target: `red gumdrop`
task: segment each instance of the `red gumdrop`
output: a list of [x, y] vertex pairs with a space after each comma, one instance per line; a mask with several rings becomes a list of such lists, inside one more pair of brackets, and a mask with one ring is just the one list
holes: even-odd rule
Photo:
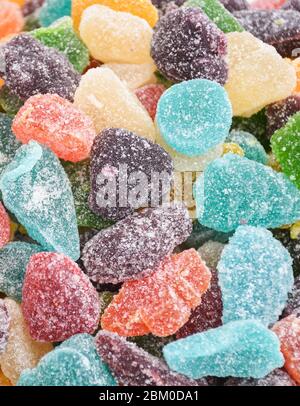
[[1, 248], [7, 244], [10, 240], [10, 220], [8, 215], [3, 205], [0, 202], [0, 248]]
[[154, 120], [155, 118], [158, 102], [160, 98], [166, 89], [163, 85], [157, 84], [149, 84], [151, 85], [146, 85], [142, 87], [135, 90], [135, 93], [139, 100], [148, 112], [151, 118]]
[[40, 341], [52, 342], [63, 341], [78, 333], [88, 333], [92, 334], [98, 326], [100, 310], [98, 293], [91, 283], [88, 278], [81, 270], [78, 265], [65, 255], [51, 252], [42, 252], [32, 256], [27, 266], [23, 288], [23, 297], [22, 308], [24, 317], [28, 325], [30, 333], [33, 339]]
[[286, 1], [287, 0], [256, 0], [250, 4], [250, 8], [253, 9], [261, 9], [265, 10], [270, 9], [278, 9], [282, 7]]

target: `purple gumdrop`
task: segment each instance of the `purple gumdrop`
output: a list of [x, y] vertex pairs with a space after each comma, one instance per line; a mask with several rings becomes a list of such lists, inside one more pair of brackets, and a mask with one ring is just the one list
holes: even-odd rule
[[85, 269], [91, 280], [102, 284], [107, 283], [116, 284], [128, 280], [137, 279], [151, 273], [163, 258], [172, 252], [176, 246], [182, 243], [189, 235], [192, 229], [192, 223], [190, 219], [188, 211], [184, 205], [179, 204], [166, 207], [156, 208], [148, 208], [127, 217], [109, 228], [102, 230], [85, 245], [82, 257]]
[[251, 379], [232, 378], [228, 379], [223, 386], [271, 386], [297, 386], [295, 382], [291, 378], [288, 373], [281, 369], [276, 369], [266, 376], [266, 377], [258, 379], [250, 378]]
[[71, 64], [64, 54], [52, 48], [46, 47], [39, 41], [26, 34], [22, 34], [15, 37], [3, 46], [0, 53], [0, 74], [4, 79], [7, 87], [16, 95], [21, 99], [25, 100], [36, 94], [57, 94], [61, 97], [72, 101], [75, 91], [78, 86], [80, 79], [80, 75], [76, 72]]
[[245, 10], [249, 9], [250, 7], [247, 1], [248, 0], [221, 0], [221, 2], [227, 10], [231, 12]]
[[101, 358], [108, 366], [120, 386], [208, 386], [205, 379], [195, 381], [170, 370], [164, 361], [150, 354], [137, 346], [136, 344], [128, 342], [125, 338], [121, 337], [116, 334], [104, 331], [100, 331], [95, 338], [97, 351]]
[[267, 126], [267, 135], [270, 139], [275, 131], [283, 127], [291, 116], [300, 111], [300, 96], [294, 95], [283, 100], [270, 105], [266, 108]]
[[152, 41], [151, 54], [159, 70], [165, 75], [167, 79], [177, 82], [199, 78], [213, 80], [223, 85], [226, 81], [228, 76], [227, 64], [225, 58], [227, 51], [227, 40], [223, 32], [218, 29], [199, 8], [180, 8], [168, 13], [160, 19], [155, 28]]
[[300, 0], [287, 0], [281, 8], [284, 9], [289, 10], [293, 10], [300, 11]]
[[173, 170], [172, 158], [161, 146], [124, 129], [109, 128], [103, 131], [95, 138], [91, 152], [91, 164], [90, 168], [91, 188], [89, 199], [89, 205], [91, 210], [105, 219], [120, 220], [133, 213], [135, 209], [148, 206], [157, 207], [162, 203], [162, 197], [170, 192]]
[[295, 316], [300, 317], [300, 274], [299, 276], [295, 278], [293, 289], [291, 293], [289, 294], [289, 298], [286, 306], [283, 312], [282, 318], [287, 317], [292, 314], [297, 315]]
[[5, 304], [4, 301], [0, 299], [0, 354], [4, 352], [7, 344], [9, 332], [9, 315]]

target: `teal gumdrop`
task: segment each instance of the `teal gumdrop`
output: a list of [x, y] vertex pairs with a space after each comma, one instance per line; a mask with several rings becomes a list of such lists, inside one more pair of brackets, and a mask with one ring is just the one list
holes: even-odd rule
[[62, 17], [71, 15], [71, 5], [72, 1], [70, 0], [46, 0], [40, 11], [39, 16], [39, 20], [41, 24], [41, 25], [46, 27], [52, 24], [53, 22]]
[[168, 89], [161, 97], [158, 104], [156, 118], [158, 128], [163, 138], [168, 145], [176, 151], [188, 156], [198, 156], [202, 155], [214, 147], [224, 142], [229, 133], [232, 120], [232, 108], [226, 92], [222, 86], [215, 82], [203, 79], [195, 79], [177, 84]]
[[246, 224], [268, 228], [274, 228], [297, 221], [300, 217], [300, 192], [289, 180], [286, 176], [267, 166], [240, 156], [229, 153], [222, 157], [217, 159], [209, 164], [202, 175], [197, 180], [194, 190], [196, 204], [197, 218], [201, 224], [219, 231], [228, 232], [235, 230], [238, 226]]
[[12, 132], [11, 127], [12, 123], [12, 119], [6, 114], [0, 113], [0, 175], [8, 164], [9, 164], [14, 157], [17, 150], [21, 145]]
[[217, 328], [208, 330], [202, 333], [198, 333], [173, 342], [165, 346], [163, 350], [164, 357], [170, 369], [187, 376], [196, 379], [207, 376], [226, 377], [230, 376], [235, 377], [243, 377], [262, 378], [272, 371], [273, 369], [282, 367], [284, 363], [284, 358], [280, 351], [280, 341], [274, 333], [263, 326], [260, 322], [252, 320], [241, 320], [232, 322]]
[[292, 265], [292, 259], [289, 253], [279, 241], [274, 238], [271, 232], [263, 228], [258, 228], [250, 226], [240, 226], [223, 250], [220, 261], [217, 266], [220, 286], [222, 294], [223, 310], [223, 315], [222, 319], [224, 324], [234, 320], [247, 319], [259, 320], [266, 326], [276, 322], [284, 309], [288, 298], [288, 293], [292, 290], [294, 281]]
[[27, 265], [31, 256], [37, 253], [44, 251], [39, 245], [22, 242], [13, 242], [4, 246], [0, 251], [0, 292], [3, 293], [21, 303], [22, 297], [22, 287]]
[[26, 229], [30, 237], [37, 242], [46, 250], [62, 253], [77, 261], [80, 255], [78, 231], [74, 203], [70, 183], [65, 172], [58, 159], [51, 151], [34, 141], [28, 142], [30, 143], [19, 148], [12, 162], [7, 166], [0, 179], [0, 188], [6, 208], [11, 211]]
[[93, 337], [87, 334], [78, 334], [64, 342], [42, 358], [36, 367], [30, 370], [23, 371], [17, 384], [19, 386], [115, 386], [116, 383], [107, 366], [101, 360], [97, 353]]
[[246, 158], [256, 161], [263, 164], [267, 164], [268, 160], [268, 156], [264, 148], [261, 144], [256, 138], [255, 136], [248, 132], [244, 131], [232, 130], [226, 140], [228, 142], [232, 142], [238, 144], [243, 150]]

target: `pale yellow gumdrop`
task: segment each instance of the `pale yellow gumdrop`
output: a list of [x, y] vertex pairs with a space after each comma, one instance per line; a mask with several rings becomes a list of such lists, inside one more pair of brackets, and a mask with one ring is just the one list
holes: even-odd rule
[[285, 98], [292, 94], [296, 84], [296, 76], [295, 69], [285, 60], [278, 54], [275, 48], [262, 42], [251, 34], [247, 32], [234, 32], [226, 34], [228, 43], [228, 57], [229, 77], [225, 87], [232, 105], [234, 116], [240, 116], [249, 117], [263, 108], [267, 105]]
[[79, 86], [76, 91], [74, 99], [74, 104], [92, 118], [97, 132], [101, 132], [104, 128], [122, 128], [126, 129], [151, 140], [155, 140], [155, 129], [154, 124], [148, 113], [136, 97], [118, 77], [111, 69], [100, 67], [101, 68], [90, 69], [86, 74], [82, 76]]
[[5, 352], [0, 355], [0, 364], [3, 374], [14, 384], [16, 383], [22, 371], [28, 368], [34, 368], [37, 364], [41, 357], [53, 349], [52, 343], [42, 343], [32, 340], [29, 334], [29, 332], [21, 311], [21, 306], [13, 300], [5, 297], [4, 301], [8, 311], [10, 319], [9, 336]]
[[106, 6], [96, 5], [89, 7], [83, 12], [79, 28], [80, 36], [94, 58], [104, 63], [109, 62], [140, 64], [153, 62], [150, 54], [151, 42], [153, 31], [149, 24], [145, 20], [128, 13], [115, 11]]

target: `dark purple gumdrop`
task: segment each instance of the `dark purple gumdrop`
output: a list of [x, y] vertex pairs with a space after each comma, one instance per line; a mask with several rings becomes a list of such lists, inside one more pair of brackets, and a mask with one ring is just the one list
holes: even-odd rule
[[156, 207], [161, 205], [163, 195], [170, 192], [173, 170], [173, 165], [171, 157], [161, 146], [124, 129], [109, 128], [103, 131], [95, 138], [91, 152], [91, 163], [90, 167], [91, 187], [89, 202], [90, 209], [96, 214], [105, 219], [120, 220], [133, 213], [135, 209], [142, 207]]
[[45, 1], [46, 0], [26, 0], [23, 6], [22, 7], [22, 12], [24, 16], [27, 16], [33, 13], [39, 8], [42, 6]]
[[300, 11], [300, 0], [287, 0], [281, 8], [284, 9], [289, 10], [293, 10]]
[[103, 361], [107, 364], [120, 386], [208, 386], [205, 379], [195, 381], [177, 373], [171, 371], [164, 361], [148, 353], [133, 343], [128, 342], [125, 338], [121, 337], [116, 334], [104, 331], [100, 331], [95, 338], [98, 353]]
[[288, 229], [273, 229], [272, 232], [275, 238], [279, 240], [289, 252], [293, 260], [293, 269], [294, 275], [295, 277], [299, 275], [300, 275], [300, 235], [299, 237], [295, 239], [291, 239], [290, 234], [290, 230]]
[[0, 299], [0, 354], [4, 352], [7, 344], [9, 332], [9, 315], [5, 304], [4, 301]]
[[295, 278], [293, 289], [289, 296], [287, 304], [283, 312], [282, 317], [287, 317], [292, 314], [297, 315], [295, 316], [300, 317], [300, 274], [299, 276]]
[[234, 12], [234, 14], [244, 28], [258, 38], [267, 43], [275, 47], [278, 53], [284, 57], [295, 57], [299, 55], [295, 53], [300, 46], [300, 13], [294, 10], [245, 10], [243, 11]]
[[257, 379], [252, 378], [248, 379], [236, 378], [230, 378], [225, 382], [224, 386], [297, 386], [295, 382], [291, 378], [288, 373], [281, 369], [276, 369], [263, 378]]
[[270, 140], [275, 131], [283, 127], [291, 116], [300, 111], [300, 96], [294, 95], [283, 100], [270, 105], [266, 108], [267, 126], [267, 135]]
[[159, 70], [165, 75], [167, 79], [177, 82], [199, 78], [213, 80], [223, 85], [226, 81], [228, 76], [228, 70], [225, 58], [227, 51], [227, 40], [223, 32], [219, 30], [215, 24], [211, 22], [205, 14], [198, 8], [180, 8], [166, 14], [161, 18], [155, 27], [152, 41], [151, 54]]
[[191, 232], [192, 226], [188, 211], [184, 205], [179, 204], [158, 208], [148, 208], [127, 217], [111, 227], [101, 231], [87, 243], [83, 251], [83, 262], [87, 273], [91, 280], [102, 284], [107, 283], [116, 284], [128, 280], [137, 279], [151, 273], [163, 258], [172, 252], [176, 246], [182, 243], [188, 236]]
[[246, 1], [248, 0], [220, 0], [227, 10], [231, 12], [237, 11], [246, 10], [250, 8], [249, 3]]
[[211, 269], [212, 276], [210, 289], [203, 295], [202, 299], [201, 304], [192, 311], [190, 318], [188, 321], [176, 334], [177, 339], [183, 338], [193, 334], [205, 331], [212, 328], [216, 328], [222, 325], [222, 311], [223, 313], [222, 295], [221, 290], [218, 283], [218, 279], [217, 270]]
[[64, 54], [52, 48], [46, 47], [39, 41], [28, 35], [23, 34], [15, 37], [3, 46], [0, 52], [0, 74], [5, 80], [7, 87], [23, 101], [36, 94], [48, 94], [46, 93], [57, 94], [64, 98], [72, 101], [80, 80], [80, 76], [74, 69]]

